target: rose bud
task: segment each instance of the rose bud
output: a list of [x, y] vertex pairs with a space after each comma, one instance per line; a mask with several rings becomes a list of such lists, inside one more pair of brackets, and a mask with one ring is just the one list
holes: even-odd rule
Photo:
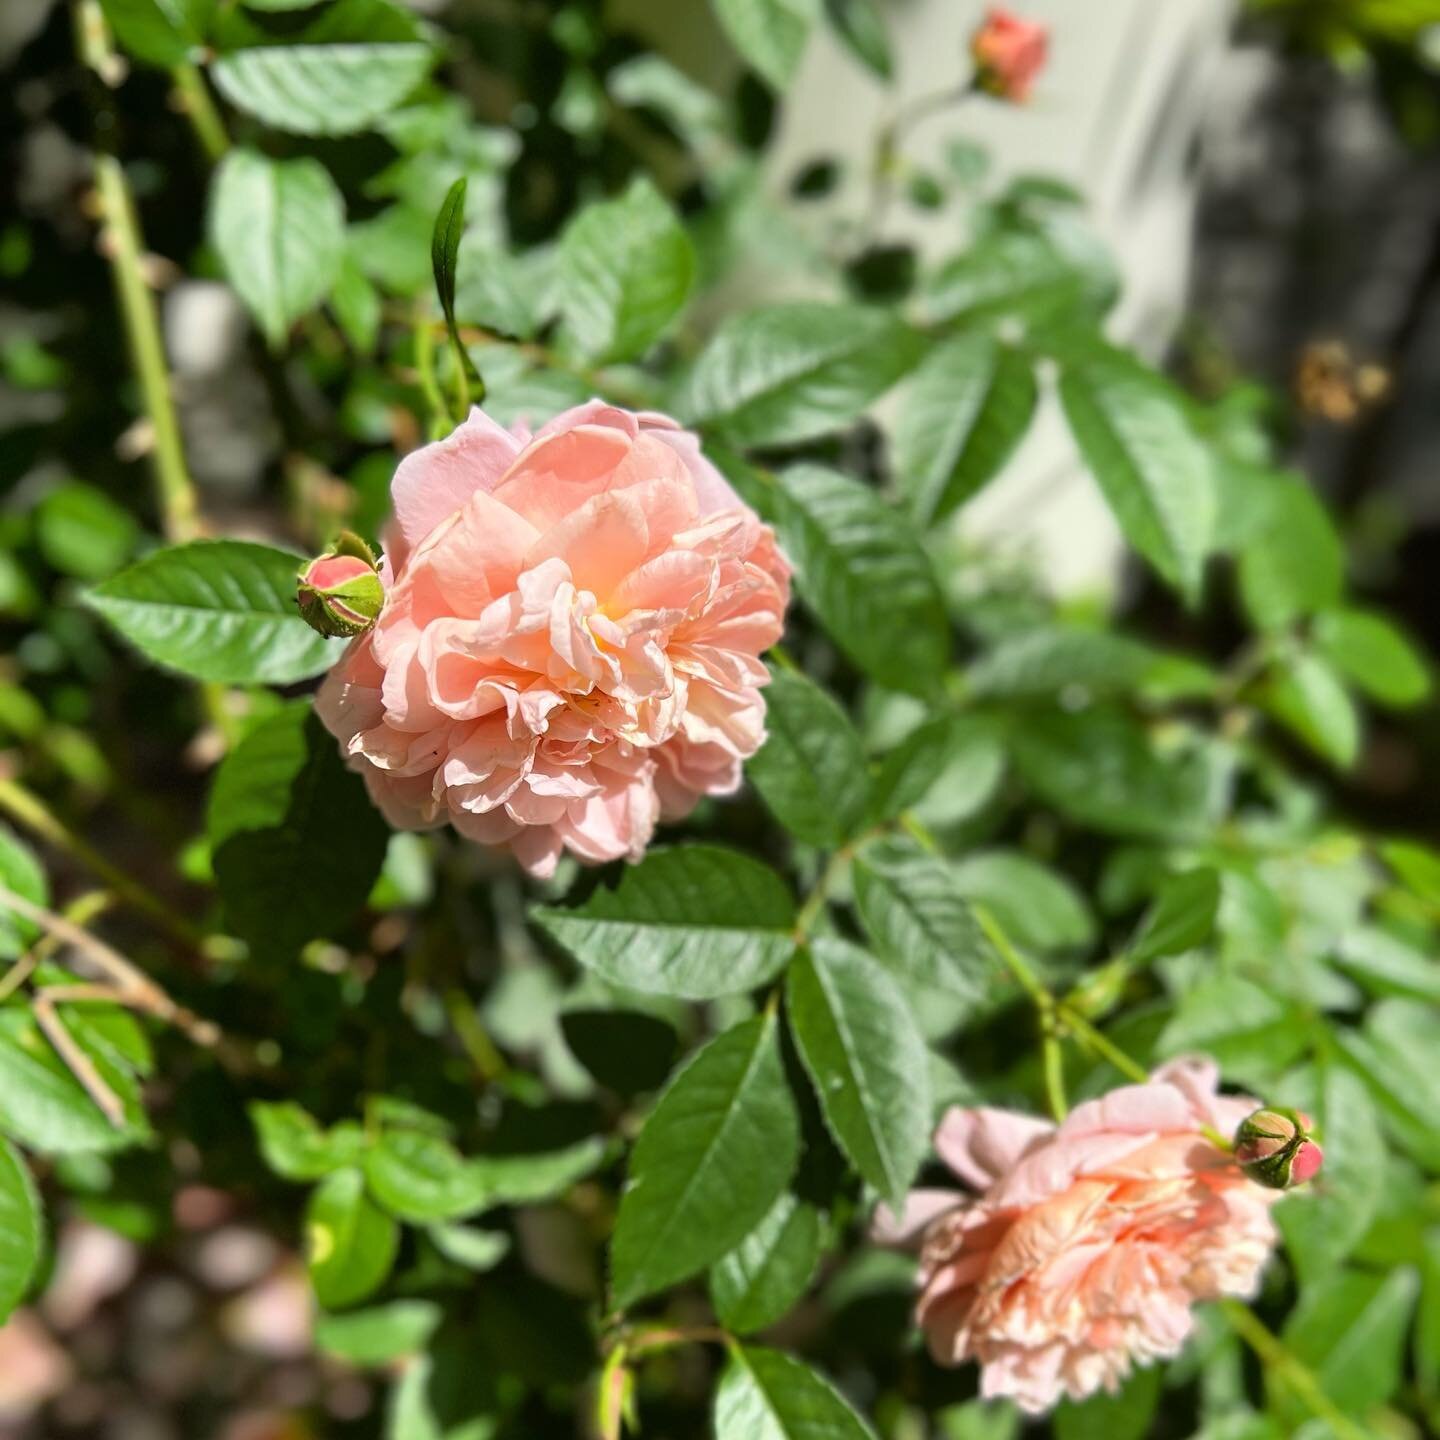
[[375, 557], [367, 544], [353, 532], [343, 531], [326, 553], [302, 566], [297, 577], [297, 604], [301, 615], [312, 628], [327, 636], [349, 638], [370, 630], [379, 615], [385, 599], [384, 586], [377, 572]]
[[1044, 24], [1026, 21], [999, 7], [992, 7], [971, 38], [970, 51], [976, 70], [974, 81], [977, 88], [1012, 103], [1023, 103], [1028, 97], [1034, 80], [1045, 65], [1050, 30]]
[[1311, 1134], [1309, 1118], [1300, 1112], [1282, 1107], [1269, 1107], [1256, 1111], [1242, 1122], [1236, 1132], [1234, 1144], [1235, 1159], [1244, 1173], [1256, 1183], [1271, 1189], [1287, 1189], [1312, 1179], [1323, 1163], [1323, 1151]]

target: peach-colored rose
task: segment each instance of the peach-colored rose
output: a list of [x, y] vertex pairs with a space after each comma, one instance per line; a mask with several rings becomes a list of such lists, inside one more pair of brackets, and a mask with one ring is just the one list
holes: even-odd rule
[[391, 485], [395, 514], [381, 571], [388, 593], [377, 625], [349, 648], [319, 691], [317, 710], [391, 823], [410, 830], [450, 823], [475, 842], [508, 845], [532, 874], [548, 875], [565, 847], [587, 862], [640, 858], [659, 819], [682, 817], [702, 796], [731, 793], [740, 785], [742, 764], [764, 740], [763, 651], [781, 636], [791, 572], [773, 536], [700, 452], [698, 439], [661, 414], [627, 412], [596, 400], [558, 416], [534, 435], [504, 430], [478, 409], [446, 439], [405, 457]]
[[1009, 1397], [1032, 1414], [1119, 1385], [1133, 1366], [1177, 1354], [1190, 1330], [1192, 1303], [1224, 1296], [1250, 1297], [1276, 1238], [1269, 1208], [1280, 1194], [1247, 1180], [1230, 1156], [1204, 1137], [1202, 1125], [1228, 1135], [1255, 1106], [1252, 1100], [1217, 1095], [1214, 1064], [1188, 1058], [1163, 1067], [1148, 1084], [1128, 1086], [1076, 1107], [1058, 1128], [1042, 1120], [998, 1109], [951, 1110], [936, 1131], [936, 1149], [952, 1170], [979, 1194], [972, 1199], [946, 1191], [916, 1191], [901, 1218], [880, 1212], [877, 1237], [891, 1243], [922, 1235], [917, 1319], [939, 1364], [979, 1361], [983, 1397]]
[[970, 44], [972, 58], [976, 67], [976, 84], [988, 92], [1014, 103], [1023, 103], [1028, 97], [1034, 81], [1046, 62], [1049, 36], [1048, 27], [1040, 23], [1027, 21], [1000, 7], [992, 7], [972, 36]]

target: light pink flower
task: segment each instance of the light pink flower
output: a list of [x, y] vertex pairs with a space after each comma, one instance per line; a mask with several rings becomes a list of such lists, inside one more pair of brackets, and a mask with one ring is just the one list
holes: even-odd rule
[[936, 1132], [938, 1154], [978, 1196], [926, 1190], [912, 1195], [901, 1218], [881, 1211], [875, 1231], [888, 1243], [922, 1236], [917, 1319], [939, 1364], [979, 1361], [983, 1397], [1009, 1397], [1032, 1414], [1119, 1385], [1133, 1366], [1177, 1354], [1191, 1329], [1191, 1304], [1224, 1296], [1251, 1297], [1276, 1237], [1269, 1209], [1280, 1194], [1247, 1180], [1229, 1155], [1204, 1137], [1202, 1125], [1228, 1135], [1255, 1106], [1252, 1100], [1217, 1095], [1217, 1071], [1210, 1061], [1186, 1058], [1158, 1070], [1149, 1084], [1125, 1087], [1076, 1107], [1058, 1128], [1035, 1118], [997, 1109], [951, 1110]]
[[702, 796], [732, 793], [765, 733], [761, 653], [781, 636], [791, 572], [773, 536], [700, 452], [698, 439], [661, 414], [633, 413], [594, 401], [558, 416], [534, 435], [504, 430], [478, 410], [446, 439], [405, 457], [391, 485], [395, 514], [382, 569], [388, 595], [377, 626], [354, 642], [322, 686], [316, 708], [392, 824], [410, 830], [450, 823], [475, 842], [508, 845], [532, 874], [549, 875], [564, 847], [588, 863], [641, 857], [660, 818], [682, 818]]
[[1027, 21], [1000, 7], [991, 7], [971, 38], [971, 55], [976, 67], [976, 84], [987, 92], [1014, 103], [1027, 101], [1035, 79], [1046, 63], [1049, 37], [1049, 28], [1041, 23]]

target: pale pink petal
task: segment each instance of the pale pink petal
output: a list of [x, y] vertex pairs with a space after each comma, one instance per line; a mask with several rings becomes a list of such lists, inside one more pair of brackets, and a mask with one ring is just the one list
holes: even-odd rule
[[941, 1159], [963, 1180], [974, 1189], [983, 1191], [1012, 1169], [1035, 1142], [1053, 1132], [1053, 1126], [1038, 1118], [1009, 1111], [984, 1107], [969, 1109], [955, 1107], [945, 1113], [935, 1133], [935, 1148]]

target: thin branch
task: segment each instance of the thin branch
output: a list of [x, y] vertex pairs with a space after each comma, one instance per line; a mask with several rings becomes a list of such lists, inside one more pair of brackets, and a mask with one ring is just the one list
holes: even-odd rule
[[122, 1128], [126, 1122], [123, 1103], [102, 1076], [91, 1058], [69, 1033], [56, 1008], [62, 1002], [99, 1000], [111, 1003], [120, 1002], [120, 994], [110, 987], [101, 985], [71, 985], [53, 987], [37, 992], [32, 999], [32, 1012], [37, 1023], [63, 1061], [93, 1101], [115, 1128]]

